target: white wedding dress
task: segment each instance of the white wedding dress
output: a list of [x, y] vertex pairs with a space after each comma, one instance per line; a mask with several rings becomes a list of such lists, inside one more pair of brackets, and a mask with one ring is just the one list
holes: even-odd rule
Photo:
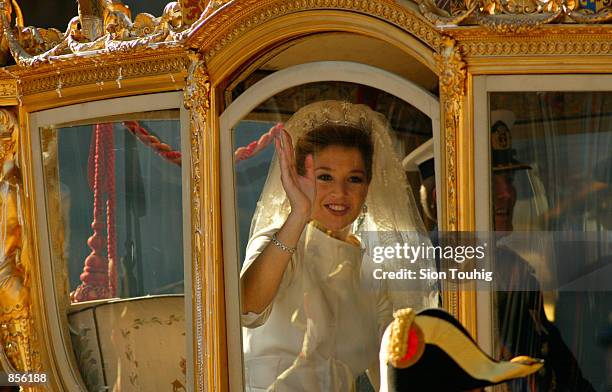
[[[341, 392], [353, 390], [355, 378], [370, 367], [377, 373], [379, 345], [383, 330], [392, 318], [392, 309], [411, 307], [417, 310], [437, 305], [437, 282], [428, 280], [391, 282], [373, 281], [371, 258], [358, 247], [331, 237], [309, 224], [302, 234], [296, 250], [285, 272], [277, 294], [268, 308], [260, 314], [242, 315], [246, 390], [250, 392], [273, 391]], [[323, 124], [345, 124], [370, 132], [374, 149], [371, 180], [366, 201], [367, 213], [355, 222], [352, 232], [361, 239], [365, 248], [370, 251], [376, 246], [393, 246], [404, 243], [426, 245], [430, 243], [400, 162], [395, 154], [389, 125], [384, 117], [366, 106], [339, 101], [320, 101], [301, 108], [284, 126], [295, 141], [307, 132]], [[279, 161], [274, 157], [251, 224], [250, 238], [242, 270], [243, 274], [269, 243], [272, 235], [284, 224], [290, 211], [290, 204], [282, 186]], [[389, 271], [398, 271], [407, 266], [405, 260], [390, 259], [378, 266]], [[435, 268], [435, 260], [418, 260], [418, 266]]]
[[[358, 247], [331, 237], [309, 224], [302, 235], [296, 251], [285, 272], [279, 289], [271, 305], [261, 314], [242, 315], [244, 345], [246, 392], [275, 391], [314, 391], [336, 392], [353, 391], [356, 377], [370, 367], [377, 367], [380, 340], [385, 327], [392, 319], [392, 309], [385, 293], [364, 288], [361, 284], [361, 270], [362, 250]], [[242, 269], [243, 274], [269, 242], [277, 227], [257, 234], [249, 242], [245, 263]]]

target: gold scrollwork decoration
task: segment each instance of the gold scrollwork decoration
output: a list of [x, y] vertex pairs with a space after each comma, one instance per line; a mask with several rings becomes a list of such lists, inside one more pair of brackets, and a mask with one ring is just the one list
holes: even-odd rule
[[456, 25], [461, 24], [464, 20], [472, 15], [478, 6], [478, 2], [472, 2], [466, 5], [466, 9], [454, 15], [452, 15], [448, 12], [439, 8], [433, 0], [423, 0], [419, 2], [419, 10], [425, 18], [437, 26]]
[[567, 16], [575, 22], [577, 23], [586, 24], [601, 23], [605, 22], [612, 21], [612, 7], [609, 6], [595, 13], [589, 13], [577, 11], [571, 11], [567, 13]]
[[196, 355], [194, 366], [196, 370], [195, 380], [198, 392], [204, 392], [206, 347], [206, 329], [204, 325], [205, 316], [204, 312], [206, 308], [203, 284], [204, 277], [202, 275], [204, 259], [204, 232], [201, 201], [203, 181], [201, 169], [203, 154], [203, 140], [207, 117], [210, 109], [210, 92], [211, 86], [205, 63], [199, 59], [196, 54], [190, 54], [191, 63], [184, 92], [184, 100], [185, 108], [190, 110], [191, 175], [191, 187], [190, 191], [191, 207], [191, 222], [192, 270], [194, 275], [195, 291], [195, 307], [194, 312]]
[[11, 54], [20, 67], [30, 67], [43, 63], [58, 60], [57, 56], [69, 54], [80, 54], [93, 51], [118, 52], [132, 52], [142, 49], [146, 49], [154, 45], [175, 45], [185, 38], [190, 25], [183, 22], [180, 2], [169, 2], [159, 18], [145, 13], [137, 15], [132, 23], [128, 9], [120, 4], [114, 4], [106, 0], [79, 0], [79, 14], [70, 21], [64, 34], [55, 29], [43, 29], [31, 27], [21, 29], [12, 27], [9, 20], [10, 10], [7, 0], [0, 0], [0, 20]]
[[238, 1], [234, 0], [222, 3], [222, 9], [212, 13], [205, 11], [193, 27], [199, 26], [205, 22], [207, 34], [197, 34], [197, 28], [192, 31], [185, 44], [192, 48], [196, 48], [205, 54], [204, 60], [209, 60], [230, 43], [257, 26], [279, 17], [293, 13], [311, 10], [325, 9], [344, 10], [368, 15], [382, 19], [410, 33], [434, 50], [440, 45], [441, 34], [436, 30], [417, 12], [394, 1], [388, 0], [254, 0], [246, 0]]
[[22, 372], [40, 370], [39, 350], [35, 347], [37, 340], [34, 328], [31, 310], [30, 283], [31, 264], [32, 260], [27, 244], [27, 227], [24, 223], [22, 179], [18, 164], [18, 148], [19, 128], [17, 119], [10, 109], [0, 109], [0, 229], [0, 243], [2, 247], [0, 255], [0, 362], [6, 371], [17, 371]]
[[595, 12], [579, 7], [579, 2], [575, 0], [464, 0], [461, 6], [451, 14], [447, 11], [439, 8], [433, 0], [418, 0], [419, 10], [424, 17], [440, 29], [465, 25], [479, 25], [497, 33], [521, 33], [535, 30], [542, 26], [554, 23], [571, 23], [592, 24], [612, 21], [612, 8], [606, 7]]
[[0, 83], [0, 97], [12, 97], [17, 96], [17, 83], [14, 82], [14, 80], [1, 80]]

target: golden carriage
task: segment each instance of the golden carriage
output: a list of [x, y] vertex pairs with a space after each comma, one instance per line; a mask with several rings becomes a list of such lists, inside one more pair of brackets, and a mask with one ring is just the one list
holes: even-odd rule
[[[612, 14], [605, 1], [465, 1], [435, 4], [429, 0], [287, 0], [181, 1], [168, 4], [160, 18], [145, 14], [133, 16], [119, 1], [79, 1], [79, 13], [64, 31], [24, 27], [17, 2], [4, 0], [2, 16], [4, 64], [0, 77], [1, 137], [2, 258], [0, 262], [0, 332], [2, 369], [10, 373], [44, 374], [46, 381], [28, 383], [28, 387], [49, 390], [154, 390], [237, 391], [243, 388], [238, 285], [239, 260], [248, 228], [251, 185], [239, 182], [257, 174], [254, 168], [235, 169], [232, 149], [254, 138], [243, 133], [287, 119], [299, 107], [322, 97], [370, 103], [385, 113], [397, 130], [397, 150], [404, 154], [433, 137], [439, 229], [450, 231], [483, 231], [492, 229], [489, 127], [492, 110], [511, 109], [517, 117], [514, 139], [541, 153], [542, 146], [528, 140], [544, 140], [550, 149], [556, 142], [579, 146], [547, 160], [574, 158], [586, 173], [599, 167], [612, 146], [609, 121], [612, 84]], [[562, 215], [585, 231], [606, 233], [610, 226], [609, 210], [597, 208], [610, 196], [606, 179], [579, 180], [575, 165], [546, 166], [544, 158], [526, 180], [536, 196], [520, 199], [526, 211], [520, 217], [521, 230], [560, 230], [566, 226], [546, 224]], [[444, 282], [442, 305], [458, 318], [488, 352], [495, 351], [494, 297], [471, 286]], [[606, 358], [605, 348], [593, 346], [596, 325], [573, 331], [576, 351], [598, 349], [595, 358]], [[551, 291], [546, 302], [548, 317], [567, 318], [578, 309], [559, 308], [559, 293]], [[606, 374], [581, 354], [579, 361], [598, 386], [605, 382]], [[610, 312], [609, 285], [593, 291], [608, 299], [593, 306], [595, 314]], [[551, 197], [551, 184], [566, 190], [574, 187], [575, 197]], [[583, 261], [578, 276], [608, 252], [609, 247]], [[585, 199], [591, 203], [577, 214]]]

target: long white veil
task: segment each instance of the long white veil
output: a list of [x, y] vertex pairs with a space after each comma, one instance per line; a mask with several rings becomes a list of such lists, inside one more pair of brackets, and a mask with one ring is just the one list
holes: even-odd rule
[[[350, 125], [370, 132], [374, 149], [372, 169], [372, 177], [366, 201], [367, 210], [364, 219], [358, 219], [353, 228], [353, 233], [360, 237], [367, 257], [374, 246], [394, 247], [398, 244], [408, 244], [412, 246], [427, 246], [431, 244], [399, 160], [396, 155], [390, 134], [391, 130], [386, 118], [381, 114], [364, 105], [332, 100], [311, 103], [297, 111], [285, 125], [294, 142], [310, 130], [323, 124]], [[251, 223], [250, 237], [269, 227], [280, 227], [285, 221], [290, 211], [290, 205], [281, 183], [279, 161], [275, 154]], [[409, 307], [420, 309], [426, 307], [437, 306], [437, 285], [434, 280], [418, 279], [409, 282], [404, 280], [391, 282], [387, 281], [371, 282], [376, 285], [386, 284], [394, 309]], [[369, 263], [364, 263], [364, 268], [381, 268], [385, 271], [400, 271], [404, 269], [435, 268], [435, 260], [422, 258], [411, 264], [406, 259], [398, 258], [387, 259], [382, 264], [374, 265], [369, 257]]]

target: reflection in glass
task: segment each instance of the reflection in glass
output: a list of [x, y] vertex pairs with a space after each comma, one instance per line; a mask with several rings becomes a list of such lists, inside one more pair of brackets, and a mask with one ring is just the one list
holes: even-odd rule
[[[371, 386], [363, 374], [366, 369], [378, 369], [377, 357], [380, 334], [390, 320], [392, 309], [407, 306], [419, 308], [435, 305], [437, 299], [434, 282], [420, 281], [425, 287], [393, 291], [381, 285], [373, 289], [363, 287], [362, 280], [368, 270], [368, 240], [363, 233], [370, 232], [379, 237], [370, 241], [398, 243], [421, 243], [425, 231], [412, 195], [407, 189], [406, 176], [395, 153], [405, 155], [421, 142], [431, 137], [431, 121], [420, 113], [415, 116], [423, 126], [417, 128], [414, 118], [396, 133], [390, 131], [386, 120], [365, 105], [351, 105], [346, 100], [367, 103], [390, 115], [392, 124], [403, 113], [416, 112], [410, 105], [377, 90], [346, 83], [318, 83], [298, 87], [280, 94], [257, 108], [234, 128], [238, 222], [242, 267], [241, 280], [243, 337], [245, 361], [245, 381], [248, 391], [262, 391], [273, 385], [276, 390], [370, 390]], [[280, 166], [272, 151], [274, 143], [282, 157]], [[292, 182], [281, 181], [281, 171], [291, 174]], [[278, 122], [285, 122], [286, 134], [282, 126], [272, 127]], [[389, 268], [400, 266], [389, 262]]]
[[[609, 283], [612, 279], [612, 216], [610, 207], [612, 170], [612, 94], [595, 92], [554, 93], [550, 92], [490, 93], [493, 219], [495, 230], [507, 232], [498, 244], [498, 260], [503, 252], [508, 260], [513, 260], [508, 268], [516, 279], [530, 282], [531, 291], [504, 291], [496, 294], [497, 355], [502, 358], [522, 354], [543, 358], [548, 362], [543, 371], [523, 385], [513, 384], [513, 390], [609, 390], [612, 381], [604, 363], [610, 359], [602, 338], [612, 327], [612, 294]], [[518, 231], [538, 231], [531, 241], [524, 241], [525, 236], [512, 235]], [[553, 241], [556, 237], [572, 238], [576, 241]]]
[[138, 114], [40, 129], [52, 262], [56, 275], [67, 277], [56, 289], [71, 300], [68, 317], [75, 358], [88, 390], [156, 390], [163, 384], [165, 389], [185, 385], [184, 306], [180, 132], [177, 110]]

